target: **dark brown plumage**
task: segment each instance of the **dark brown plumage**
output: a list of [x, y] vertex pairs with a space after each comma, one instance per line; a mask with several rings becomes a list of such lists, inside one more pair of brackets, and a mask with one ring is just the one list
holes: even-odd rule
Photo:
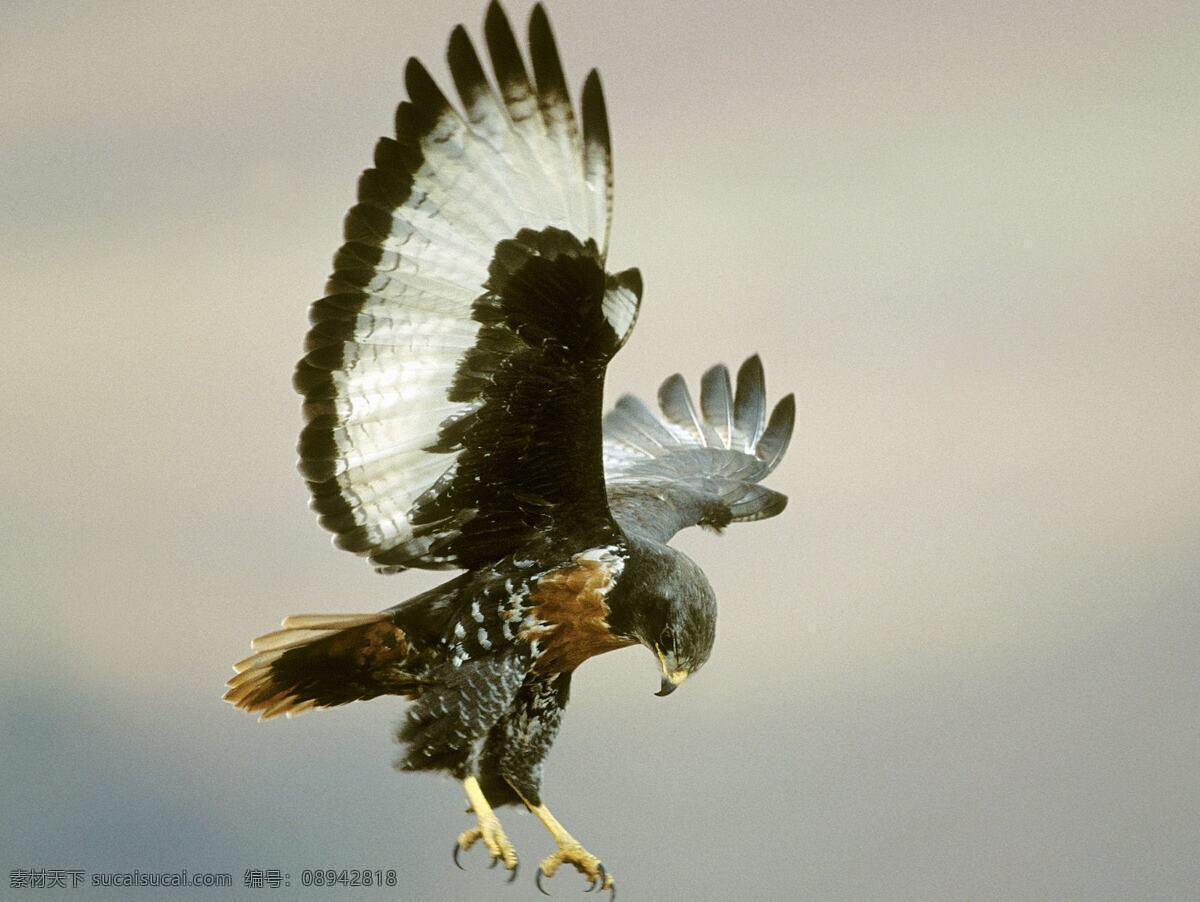
[[498, 94], [461, 25], [452, 34], [447, 58], [462, 110], [454, 106], [415, 59], [404, 70], [409, 97], [396, 112], [396, 137], [379, 141], [373, 168], [363, 172], [324, 298], [317, 301], [294, 383], [304, 400], [299, 462], [317, 514], [338, 546], [366, 557], [384, 573], [416, 568], [461, 568], [463, 574], [379, 614], [300, 614], [254, 642], [255, 654], [236, 665], [226, 699], [265, 718], [393, 694], [412, 700], [397, 735], [405, 747], [400, 769], [442, 771], [460, 779], [478, 823], [459, 837], [456, 852], [479, 841], [512, 871], [518, 863], [493, 808], [522, 803], [545, 824], [559, 848], [539, 867], [538, 880], [567, 863], [609, 888], [613, 877], [553, 817], [541, 799], [542, 768], [568, 703], [571, 673], [595, 655], [640, 643], [656, 656], [663, 696], [706, 663], [715, 637], [716, 602], [700, 567], [666, 544], [679, 529], [760, 519], [780, 513], [787, 499], [759, 484], [781, 460], [795, 419], [790, 395], [768, 416], [761, 363], [753, 356], [739, 370], [735, 389], [724, 366], [704, 374], [698, 408], [681, 377], [669, 378], [660, 392], [661, 417], [628, 396], [602, 419], [605, 368], [633, 331], [643, 292], [639, 271], [606, 272], [611, 198], [611, 145], [603, 94], [595, 72], [587, 76], [576, 120], [547, 18], [539, 4], [530, 18], [531, 78], [505, 14], [494, 1], [487, 11], [485, 34]]

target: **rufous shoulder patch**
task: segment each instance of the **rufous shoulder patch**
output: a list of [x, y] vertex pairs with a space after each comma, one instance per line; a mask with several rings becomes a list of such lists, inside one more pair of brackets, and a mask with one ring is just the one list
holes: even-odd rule
[[613, 634], [607, 621], [610, 608], [605, 600], [620, 573], [622, 561], [618, 558], [608, 559], [577, 555], [570, 565], [543, 574], [530, 594], [535, 625], [521, 633], [523, 640], [539, 642], [539, 653], [533, 668], [538, 673], [571, 672], [590, 657], [633, 644]]

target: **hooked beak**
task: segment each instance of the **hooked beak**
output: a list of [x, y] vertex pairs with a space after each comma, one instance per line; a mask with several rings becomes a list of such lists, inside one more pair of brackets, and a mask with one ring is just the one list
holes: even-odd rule
[[660, 659], [662, 672], [662, 676], [660, 690], [654, 694], [659, 697], [665, 697], [672, 693], [689, 676], [689, 671], [685, 669], [680, 669], [672, 671], [668, 670], [667, 662], [663, 658], [660, 652]]

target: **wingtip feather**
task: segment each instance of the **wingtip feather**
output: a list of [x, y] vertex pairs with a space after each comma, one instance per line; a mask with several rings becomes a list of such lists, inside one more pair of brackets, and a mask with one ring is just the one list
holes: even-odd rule
[[611, 147], [606, 106], [599, 71], [593, 68], [589, 72], [584, 81], [581, 103], [584, 127], [585, 142], [596, 144], [603, 148], [605, 155], [611, 155]]
[[703, 375], [701, 381], [701, 407], [705, 420], [715, 429], [723, 447], [730, 448], [732, 443], [733, 415], [733, 398], [728, 368], [723, 364], [718, 364], [709, 368]]
[[737, 430], [744, 437], [746, 445], [745, 450], [753, 452], [765, 427], [767, 413], [766, 404], [765, 376], [761, 360], [757, 353], [747, 358], [739, 368], [736, 378], [736, 389], [734, 403], [734, 419]]
[[756, 453], [772, 471], [778, 465], [785, 453], [790, 442], [795, 422], [795, 397], [793, 393], [789, 393], [777, 403], [771, 414], [766, 428], [757, 446]]
[[660, 408], [670, 423], [688, 430], [700, 443], [704, 444], [705, 434], [700, 417], [684, 377], [679, 373], [674, 373], [661, 383], [657, 396]]

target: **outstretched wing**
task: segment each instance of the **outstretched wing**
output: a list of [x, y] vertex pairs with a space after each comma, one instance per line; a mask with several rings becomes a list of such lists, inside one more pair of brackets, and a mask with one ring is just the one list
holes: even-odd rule
[[617, 522], [628, 531], [666, 542], [678, 531], [693, 524], [720, 529], [731, 523], [774, 517], [786, 507], [786, 496], [758, 484], [775, 469], [785, 452], [792, 433], [795, 413], [794, 397], [790, 394], [777, 403], [768, 420], [764, 376], [758, 355], [747, 359], [738, 371], [736, 396], [732, 390], [728, 369], [714, 365], [702, 376], [700, 409], [696, 409], [684, 380], [678, 373], [665, 381], [657, 394], [663, 417], [657, 416], [635, 397], [624, 395], [604, 418], [604, 465], [610, 507]]
[[366, 556], [383, 569], [469, 567], [499, 559], [538, 532], [567, 524], [572, 534], [614, 528], [606, 505], [601, 456], [601, 395], [605, 365], [632, 330], [642, 289], [636, 269], [612, 277], [604, 271], [611, 205], [611, 153], [603, 94], [594, 70], [584, 84], [579, 129], [543, 7], [534, 7], [529, 26], [531, 79], [502, 8], [493, 2], [485, 18], [486, 43], [499, 92], [494, 91], [463, 27], [451, 35], [447, 57], [463, 110], [455, 110], [419, 61], [409, 60], [406, 72], [407, 100], [396, 112], [396, 139], [380, 139], [373, 168], [363, 172], [324, 298], [312, 304], [305, 354], [293, 379], [305, 402], [299, 466], [312, 492], [312, 506], [339, 546]]

